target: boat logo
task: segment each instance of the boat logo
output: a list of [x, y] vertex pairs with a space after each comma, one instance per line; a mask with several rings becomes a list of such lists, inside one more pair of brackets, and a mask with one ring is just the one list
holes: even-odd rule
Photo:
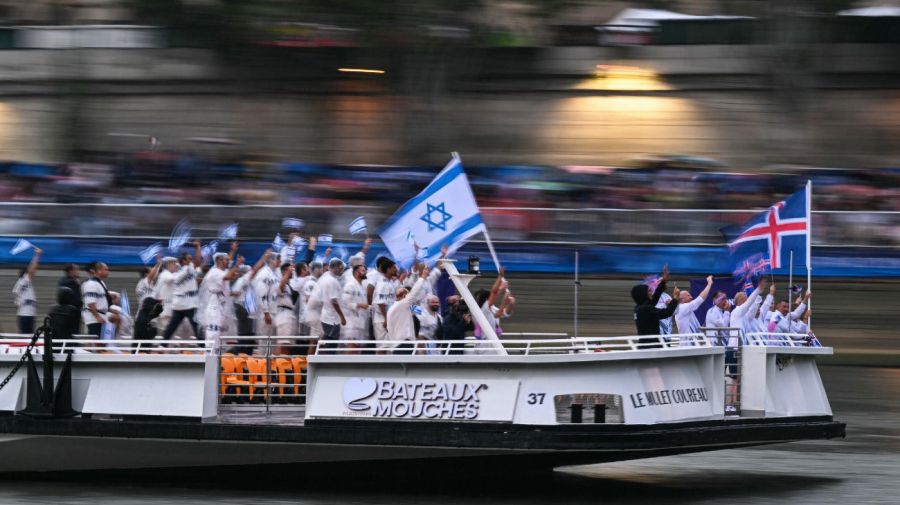
[[343, 394], [343, 399], [344, 403], [350, 410], [357, 411], [369, 410], [372, 407], [360, 401], [367, 399], [376, 392], [377, 386], [375, 379], [369, 378], [350, 378], [344, 383]]

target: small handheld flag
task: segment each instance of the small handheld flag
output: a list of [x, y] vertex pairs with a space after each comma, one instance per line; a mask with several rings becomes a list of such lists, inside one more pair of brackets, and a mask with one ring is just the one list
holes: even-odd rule
[[364, 216], [360, 216], [353, 220], [349, 225], [349, 231], [351, 235], [354, 235], [366, 232], [367, 226]]
[[331, 246], [333, 242], [333, 238], [331, 234], [322, 234], [320, 235], [319, 235], [317, 240], [319, 245], [330, 246]]
[[152, 261], [154, 257], [163, 250], [163, 246], [161, 242], [158, 242], [151, 245], [139, 253], [139, 255], [144, 264], [148, 264]]
[[11, 248], [10, 253], [12, 255], [17, 255], [26, 250], [30, 248], [34, 247], [32, 243], [25, 239], [19, 239], [13, 247]]
[[294, 249], [298, 252], [304, 251], [308, 245], [306, 240], [302, 237], [297, 236], [292, 240], [291, 245]]
[[294, 229], [298, 230], [304, 227], [304, 220], [297, 218], [283, 218], [282, 223], [282, 227], [289, 229]]
[[285, 247], [285, 243], [282, 238], [281, 239], [280, 233], [277, 233], [272, 243], [272, 247], [273, 251], [278, 252], [279, 252]]
[[131, 315], [129, 298], [126, 291], [122, 290], [120, 293], [120, 307], [122, 312], [126, 314]]
[[231, 223], [223, 226], [219, 229], [218, 239], [223, 241], [226, 240], [232, 240], [237, 238], [238, 230], [238, 223]]
[[169, 240], [168, 248], [173, 251], [187, 243], [191, 236], [192, 231], [189, 223], [186, 219], [182, 219], [175, 226]]
[[251, 285], [245, 292], [244, 297], [243, 304], [249, 315], [255, 315], [257, 310], [256, 295], [256, 291]]
[[218, 246], [218, 241], [214, 240], [201, 248], [201, 256], [204, 261], [211, 256], [217, 252]]

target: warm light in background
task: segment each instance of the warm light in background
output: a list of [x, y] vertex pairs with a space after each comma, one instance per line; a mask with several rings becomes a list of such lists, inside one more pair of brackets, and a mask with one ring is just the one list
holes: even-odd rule
[[338, 68], [337, 71], [345, 73], [354, 73], [377, 74], [384, 74], [386, 71], [378, 69], [354, 68]]
[[581, 90], [614, 91], [661, 91], [673, 89], [663, 82], [654, 70], [635, 66], [612, 64], [597, 64], [593, 77], [578, 84], [574, 89]]

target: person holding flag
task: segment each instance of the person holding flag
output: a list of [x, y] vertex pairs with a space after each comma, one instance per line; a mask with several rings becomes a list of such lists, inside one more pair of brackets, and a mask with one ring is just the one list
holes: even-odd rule
[[386, 222], [380, 231], [381, 238], [396, 262], [404, 268], [409, 268], [417, 258], [417, 248], [422, 251], [420, 260], [430, 264], [437, 260], [441, 252], [441, 245], [448, 244], [447, 254], [452, 256], [470, 237], [483, 232], [495, 264], [499, 269], [499, 264], [484, 223], [459, 157], [454, 153], [453, 158], [424, 190], [401, 206]]
[[773, 272], [786, 267], [792, 273], [794, 264], [805, 265], [807, 270], [807, 282], [811, 285], [811, 203], [812, 183], [808, 181], [804, 190], [799, 191], [754, 216], [743, 224], [722, 228], [721, 232], [725, 237], [732, 255], [741, 258], [764, 257]]
[[30, 244], [34, 249], [33, 256], [29, 264], [20, 271], [18, 279], [14, 285], [12, 292], [17, 310], [16, 310], [18, 330], [19, 334], [26, 334], [31, 335], [34, 331], [34, 319], [36, 315], [37, 307], [37, 301], [33, 283], [33, 279], [38, 267], [43, 250]]

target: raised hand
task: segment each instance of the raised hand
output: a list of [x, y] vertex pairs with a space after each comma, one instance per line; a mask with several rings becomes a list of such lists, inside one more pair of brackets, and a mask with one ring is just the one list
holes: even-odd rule
[[665, 263], [662, 271], [661, 280], [666, 283], [669, 279], [669, 271], [667, 263]]
[[706, 279], [707, 283], [708, 286], [712, 286], [714, 282], [714, 278], [713, 275], [709, 275]]

